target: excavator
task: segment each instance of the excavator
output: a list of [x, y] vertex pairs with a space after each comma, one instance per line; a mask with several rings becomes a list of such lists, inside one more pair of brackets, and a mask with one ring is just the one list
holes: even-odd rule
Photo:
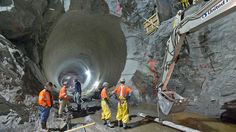
[[189, 100], [186, 98], [181, 96], [175, 92], [167, 89], [167, 86], [173, 72], [175, 65], [177, 62], [182, 45], [183, 46], [184, 42], [186, 39], [186, 35], [193, 32], [198, 30], [203, 27], [219, 19], [220, 19], [233, 12], [236, 11], [236, 0], [212, 0], [208, 2], [202, 7], [202, 8], [195, 13], [186, 17], [184, 15], [184, 11], [179, 11], [176, 16], [175, 22], [175, 26], [172, 33], [167, 42], [166, 47], [165, 55], [163, 63], [163, 69], [162, 78], [161, 82], [155, 87], [158, 89], [158, 105], [163, 114], [167, 115], [171, 113], [181, 112], [185, 110], [189, 103]]

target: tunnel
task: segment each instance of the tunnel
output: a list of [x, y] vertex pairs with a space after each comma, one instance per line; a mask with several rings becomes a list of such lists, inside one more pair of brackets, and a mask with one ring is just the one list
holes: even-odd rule
[[79, 79], [82, 85], [83, 94], [87, 94], [91, 93], [100, 86], [101, 86], [102, 82], [106, 81], [110, 83], [110, 85], [115, 85], [119, 79], [124, 68], [127, 54], [127, 50], [125, 38], [122, 31], [119, 23], [119, 19], [110, 15], [97, 15], [99, 14], [87, 15], [83, 14], [76, 11], [69, 11], [62, 16], [55, 25], [49, 36], [49, 37], [43, 51], [43, 70], [48, 80], [56, 84], [59, 89], [63, 82], [66, 81], [73, 87], [73, 79]]

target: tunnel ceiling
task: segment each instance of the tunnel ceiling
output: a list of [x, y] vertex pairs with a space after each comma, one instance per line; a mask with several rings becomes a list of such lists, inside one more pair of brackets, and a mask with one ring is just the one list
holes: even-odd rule
[[43, 52], [43, 68], [46, 76], [48, 80], [53, 81], [59, 87], [62, 81], [67, 80], [79, 79], [82, 83], [82, 88], [86, 91], [91, 91], [95, 85], [101, 84], [103, 81], [107, 81], [114, 85], [119, 78], [124, 67], [126, 59], [127, 51], [126, 49], [125, 38], [121, 30], [118, 19], [109, 15], [89, 15], [81, 14], [75, 11], [69, 11], [62, 16], [55, 26], [49, 37]]

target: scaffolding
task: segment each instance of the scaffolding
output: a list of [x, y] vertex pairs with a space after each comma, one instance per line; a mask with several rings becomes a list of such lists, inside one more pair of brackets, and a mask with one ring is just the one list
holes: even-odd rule
[[158, 13], [156, 11], [156, 13], [147, 19], [145, 19], [145, 21], [143, 25], [144, 25], [144, 29], [146, 30], [146, 34], [150, 35], [151, 34], [153, 33], [159, 28], [160, 24]]

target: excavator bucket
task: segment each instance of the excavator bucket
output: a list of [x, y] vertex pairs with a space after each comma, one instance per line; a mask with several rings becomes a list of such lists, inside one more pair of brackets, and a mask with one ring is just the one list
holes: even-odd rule
[[181, 96], [175, 92], [171, 92], [173, 93], [173, 97], [171, 97], [164, 92], [159, 92], [158, 95], [158, 101], [161, 111], [166, 115], [170, 114], [171, 113], [183, 112], [186, 108], [189, 103], [188, 99], [185, 98]]

